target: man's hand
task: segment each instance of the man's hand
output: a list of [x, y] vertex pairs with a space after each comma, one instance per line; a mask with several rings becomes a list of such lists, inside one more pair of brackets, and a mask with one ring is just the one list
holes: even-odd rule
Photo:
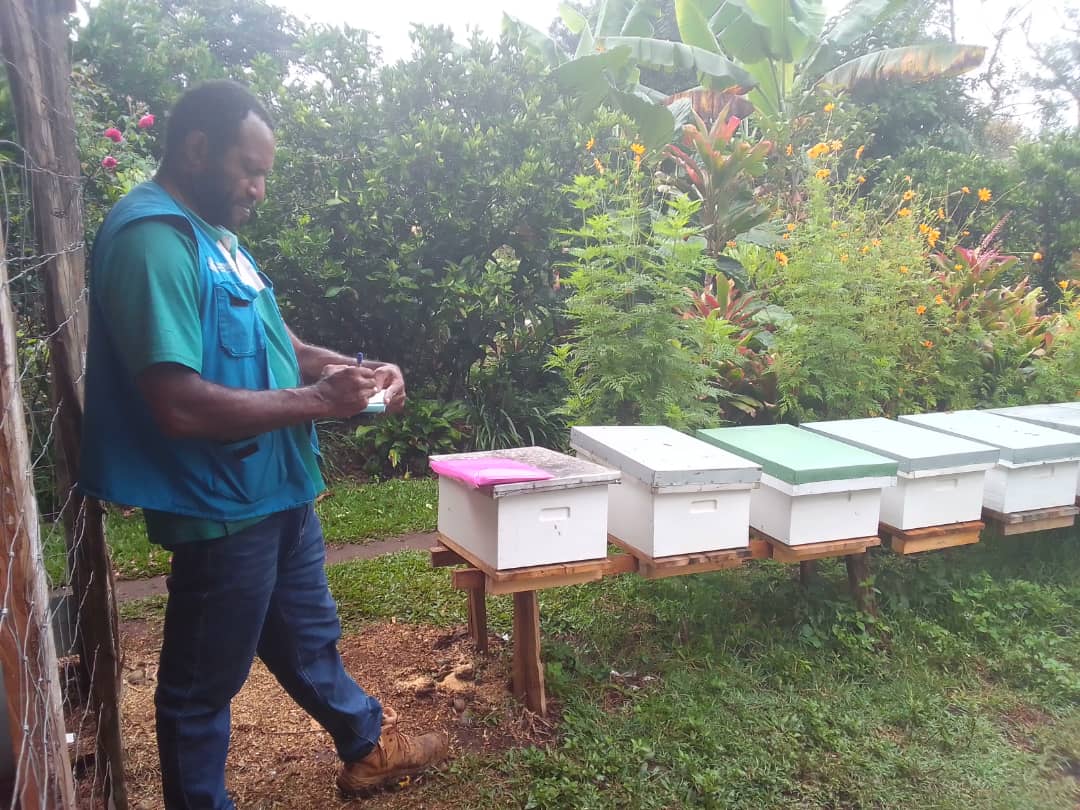
[[396, 413], [403, 411], [406, 401], [405, 383], [401, 369], [396, 365], [386, 363], [381, 365], [374, 370], [374, 376], [378, 389], [384, 391], [384, 401], [387, 412]]
[[321, 376], [314, 386], [327, 405], [328, 416], [345, 419], [355, 416], [366, 408], [369, 400], [380, 387], [377, 381], [377, 372], [360, 366], [331, 364], [323, 367]]

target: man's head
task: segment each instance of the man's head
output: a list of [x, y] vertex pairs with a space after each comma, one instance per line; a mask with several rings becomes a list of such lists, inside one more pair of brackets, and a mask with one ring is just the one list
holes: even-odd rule
[[273, 165], [274, 139], [270, 118], [266, 110], [252, 94], [241, 85], [230, 81], [211, 81], [189, 89], [173, 106], [166, 123], [165, 152], [160, 171], [161, 178], [174, 185], [191, 207], [209, 223], [234, 229], [248, 220], [254, 207], [264, 199], [266, 177]]

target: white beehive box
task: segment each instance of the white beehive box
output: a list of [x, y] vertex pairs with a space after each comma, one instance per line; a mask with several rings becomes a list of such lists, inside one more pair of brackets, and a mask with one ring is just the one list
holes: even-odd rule
[[878, 417], [804, 424], [804, 428], [894, 460], [898, 463], [897, 486], [883, 489], [881, 507], [881, 522], [895, 529], [908, 530], [980, 520], [986, 474], [997, 462], [1000, 451], [995, 447], [908, 424]]
[[[996, 409], [991, 412], [1072, 434], [1080, 435], [1080, 403], [1068, 403], [1033, 405]], [[1080, 502], [1080, 480], [1078, 486], [1076, 494], [1078, 502]]]
[[497, 451], [431, 456], [435, 461], [459, 458], [487, 458], [510, 459], [529, 464], [553, 474], [553, 479], [490, 486], [477, 488], [445, 476], [439, 478], [438, 530], [463, 550], [491, 568], [499, 570], [606, 558], [607, 552], [607, 519], [608, 485], [619, 480], [619, 472], [586, 461], [539, 447], [527, 447]]
[[987, 474], [983, 506], [1000, 513], [1007, 514], [1072, 505], [1075, 499], [1080, 468], [1080, 437], [985, 411], [958, 411], [947, 413], [934, 413], [899, 417], [902, 421], [998, 447], [1000, 451], [999, 461]]
[[749, 547], [750, 494], [760, 480], [761, 468], [757, 464], [664, 426], [634, 426], [630, 427], [574, 427], [571, 433], [571, 445], [581, 457], [621, 470], [622, 483], [609, 489], [608, 522], [610, 534], [652, 558]]
[[762, 465], [761, 487], [752, 493], [750, 521], [752, 527], [772, 538], [790, 546], [874, 536], [878, 529], [882, 488], [896, 484], [897, 462], [815, 433], [787, 425], [772, 425], [702, 430], [697, 435], [706, 441]]

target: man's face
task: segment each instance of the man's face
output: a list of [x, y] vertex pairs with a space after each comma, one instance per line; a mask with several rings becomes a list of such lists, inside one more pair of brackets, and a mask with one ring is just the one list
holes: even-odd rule
[[249, 113], [240, 124], [236, 139], [223, 153], [208, 155], [202, 170], [193, 172], [187, 193], [196, 212], [211, 224], [235, 230], [250, 219], [255, 206], [263, 201], [265, 194], [265, 180], [273, 165], [275, 143], [272, 131], [259, 117]]

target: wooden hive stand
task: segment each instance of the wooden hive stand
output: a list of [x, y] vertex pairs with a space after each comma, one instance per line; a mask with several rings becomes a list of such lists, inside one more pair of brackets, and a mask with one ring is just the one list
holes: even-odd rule
[[751, 529], [751, 537], [767, 542], [771, 547], [771, 558], [779, 562], [800, 564], [800, 579], [805, 583], [812, 577], [814, 564], [817, 560], [844, 556], [851, 592], [860, 610], [875, 616], [878, 612], [872, 589], [868, 584], [869, 572], [867, 549], [881, 545], [880, 537], [874, 536], [796, 545], [786, 544], [755, 529]]
[[1076, 505], [1063, 506], [1012, 513], [1001, 513], [984, 507], [983, 516], [987, 523], [995, 525], [1005, 537], [1054, 529], [1072, 527], [1080, 510]]
[[485, 595], [513, 594], [513, 612], [512, 686], [514, 695], [536, 714], [545, 715], [547, 707], [543, 665], [540, 654], [540, 626], [537, 590], [596, 581], [606, 576], [634, 572], [638, 567], [638, 561], [630, 555], [620, 553], [598, 560], [528, 567], [502, 571], [495, 569], [469, 553], [444, 535], [439, 534], [439, 544], [429, 549], [433, 567], [468, 566], [452, 572], [452, 585], [468, 594], [468, 632], [478, 651], [485, 655], [488, 650], [488, 633]]
[[752, 539], [748, 547], [724, 550], [692, 553], [655, 558], [650, 557], [637, 548], [610, 534], [607, 540], [623, 552], [637, 560], [637, 572], [646, 579], [656, 579], [700, 573], [704, 573], [740, 567], [749, 560], [767, 558], [771, 556], [771, 547], [764, 540]]
[[890, 548], [896, 554], [907, 555], [979, 543], [981, 530], [986, 526], [982, 521], [971, 521], [906, 530], [901, 530], [883, 523], [879, 525], [879, 533], [883, 536], [890, 538]]

